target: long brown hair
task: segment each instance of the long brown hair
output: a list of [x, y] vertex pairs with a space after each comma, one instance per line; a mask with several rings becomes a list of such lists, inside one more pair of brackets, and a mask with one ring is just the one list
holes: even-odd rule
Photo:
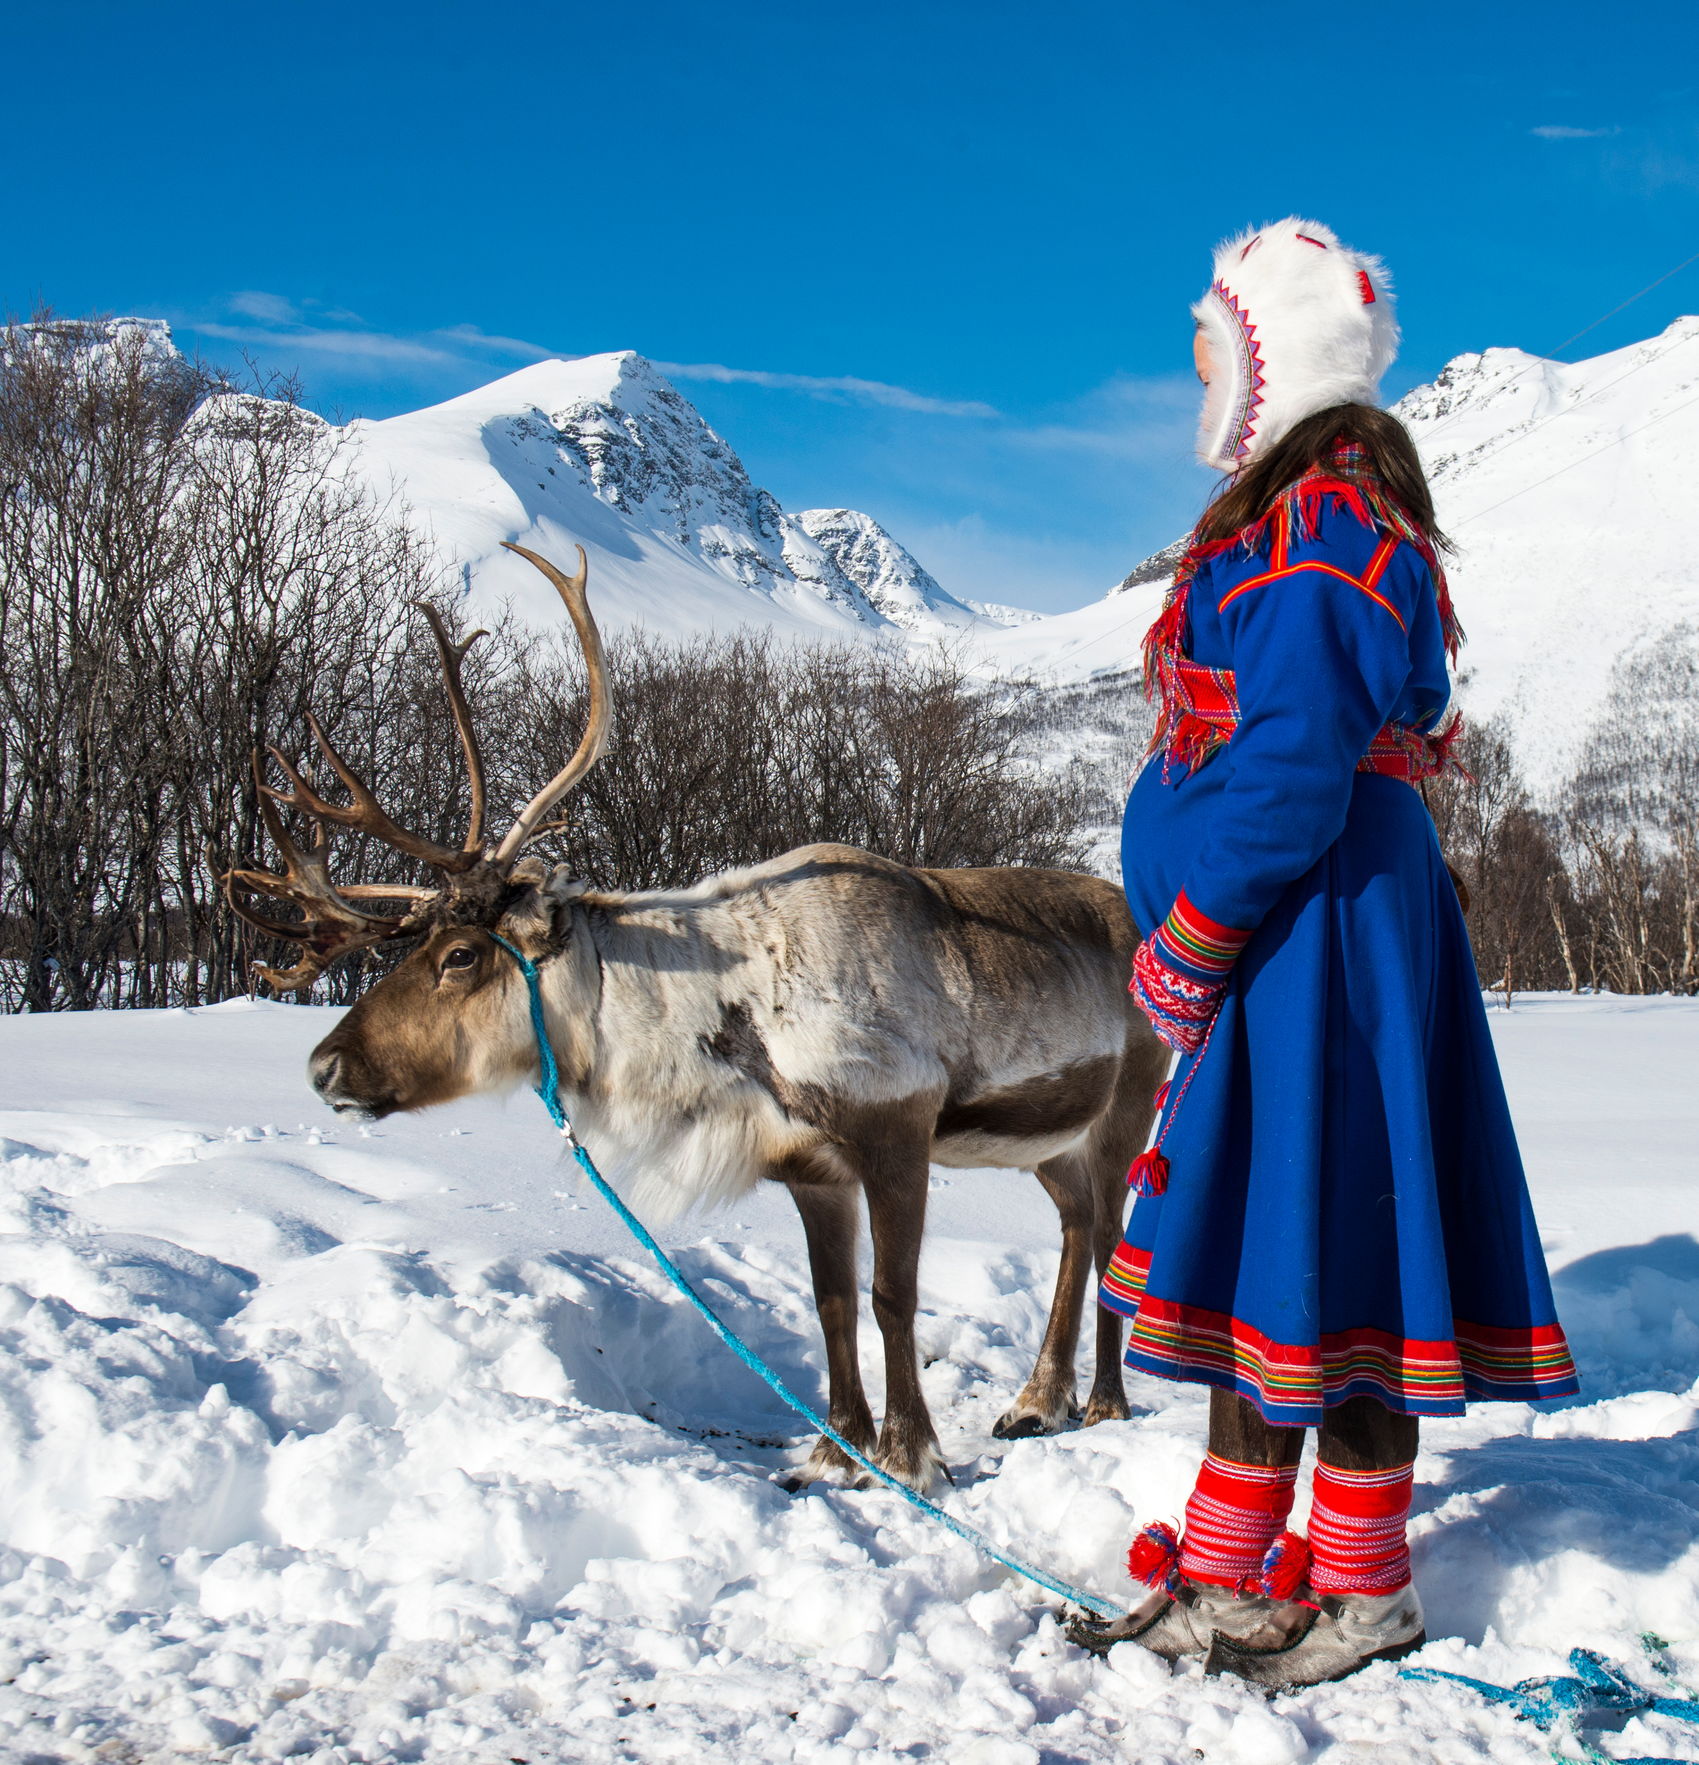
[[1207, 506], [1193, 535], [1194, 543], [1222, 541], [1262, 518], [1282, 492], [1315, 467], [1337, 473], [1331, 457], [1338, 442], [1354, 443], [1363, 450], [1366, 469], [1380, 480], [1388, 496], [1400, 506], [1437, 551], [1449, 550], [1451, 545], [1436, 523], [1432, 496], [1413, 442], [1403, 424], [1387, 411], [1357, 403], [1344, 403], [1316, 413], [1302, 420], [1230, 478]]

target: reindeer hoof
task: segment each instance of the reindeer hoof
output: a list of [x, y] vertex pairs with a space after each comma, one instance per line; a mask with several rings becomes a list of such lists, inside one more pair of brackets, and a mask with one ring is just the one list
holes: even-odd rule
[[1029, 1413], [1018, 1415], [1011, 1411], [998, 1419], [992, 1430], [994, 1438], [1002, 1440], [1015, 1440], [1045, 1436], [1054, 1431], [1042, 1416]]
[[[940, 1462], [932, 1467], [929, 1472], [917, 1475], [901, 1475], [895, 1472], [890, 1473], [899, 1482], [923, 1495], [929, 1494], [939, 1478], [952, 1488], [956, 1486], [955, 1479], [948, 1467]], [[851, 1491], [861, 1493], [877, 1491], [889, 1487], [864, 1472], [847, 1486]]]
[[[928, 1495], [940, 1479], [954, 1487], [954, 1479], [935, 1446], [918, 1451], [890, 1455], [874, 1454], [874, 1462], [890, 1477], [922, 1495]], [[847, 1486], [853, 1490], [864, 1491], [881, 1489], [887, 1487], [865, 1471]]]
[[[859, 1467], [833, 1440], [821, 1436], [816, 1442], [808, 1457], [792, 1470], [775, 1480], [786, 1493], [796, 1494], [835, 1472], [853, 1474]], [[873, 1442], [870, 1437], [862, 1451], [873, 1451]], [[853, 1441], [856, 1436], [846, 1429], [845, 1436]]]
[[1093, 1396], [1088, 1403], [1084, 1413], [1082, 1426], [1089, 1427], [1105, 1421], [1129, 1419], [1130, 1408], [1123, 1392], [1106, 1397]]
[[1064, 1411], [1048, 1416], [1044, 1411], [1017, 1407], [1005, 1412], [994, 1425], [992, 1432], [994, 1438], [1002, 1440], [1015, 1440], [1045, 1436], [1060, 1432], [1069, 1424], [1078, 1424], [1081, 1419], [1081, 1412], [1076, 1404], [1070, 1402]]

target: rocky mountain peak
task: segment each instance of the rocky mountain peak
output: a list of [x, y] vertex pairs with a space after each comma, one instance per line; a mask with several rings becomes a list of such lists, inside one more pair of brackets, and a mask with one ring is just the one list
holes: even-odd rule
[[858, 589], [878, 616], [911, 632], [933, 626], [941, 620], [954, 625], [972, 625], [977, 615], [968, 606], [948, 594], [898, 541], [873, 517], [857, 511], [842, 508], [807, 510], [786, 518], [817, 544]]
[[[597, 580], [612, 587], [642, 560], [642, 575], [629, 576], [647, 623], [664, 576], [686, 587], [692, 569], [712, 572], [681, 612], [717, 627], [790, 613], [812, 626], [898, 629], [923, 637], [979, 625], [978, 614], [953, 597], [871, 516], [848, 509], [812, 510], [793, 517], [752, 480], [738, 454], [650, 360], [628, 350], [539, 363], [429, 410], [355, 428], [372, 464], [387, 455], [392, 479], [419, 491], [428, 472], [433, 527], [466, 526], [450, 519], [444, 501], [470, 501], [474, 477], [493, 468], [521, 513], [504, 521], [514, 535], [551, 528], [607, 556], [596, 566]], [[479, 533], [475, 543], [482, 575], [523, 601], [526, 593]], [[761, 596], [732, 620], [739, 598], [725, 593], [729, 586]], [[453, 453], [467, 463], [454, 477], [441, 469]], [[475, 499], [485, 508], [502, 499], [492, 486]], [[558, 611], [541, 600], [536, 612], [553, 621]]]

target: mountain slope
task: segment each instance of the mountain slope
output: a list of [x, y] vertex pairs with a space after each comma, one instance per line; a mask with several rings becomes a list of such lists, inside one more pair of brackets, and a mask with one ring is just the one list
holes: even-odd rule
[[[1414, 390], [1394, 407], [1415, 436], [1432, 479], [1440, 522], [1458, 544], [1450, 579], [1468, 638], [1460, 677], [1461, 701], [1471, 715], [1507, 718], [1532, 783], [1550, 789], [1569, 774], [1580, 742], [1600, 709], [1614, 662], [1635, 643], [1651, 643], [1680, 623], [1699, 623], [1699, 565], [1690, 510], [1699, 463], [1699, 318], [1681, 318], [1656, 338], [1576, 364], [1560, 364], [1504, 348], [1455, 358], [1432, 383]], [[991, 665], [1052, 671], [1065, 680], [1123, 670], [1137, 663], [1139, 642], [1167, 587], [1177, 553], [1170, 547], [1145, 561], [1099, 603], [979, 639], [975, 646]]]
[[1394, 407], [1418, 440], [1434, 486], [1440, 520], [1459, 546], [1452, 583], [1468, 636], [1462, 675], [1465, 704], [1477, 714], [1499, 713], [1511, 721], [1531, 777], [1549, 784], [1566, 775], [1604, 697], [1612, 664], [1629, 647], [1699, 618], [1699, 561], [1692, 534], [1693, 483], [1699, 470], [1699, 317], [1679, 319], [1658, 337], [1574, 365], [1559, 364], [1503, 348], [1460, 358]]
[[796, 637], [901, 632], [923, 640], [982, 625], [979, 616], [947, 594], [873, 518], [844, 509], [787, 515], [771, 495], [754, 485], [734, 451], [647, 360], [628, 351], [570, 360], [548, 360], [422, 412], [348, 426], [361, 468], [376, 485], [399, 492], [449, 556], [461, 565], [473, 616], [485, 617], [506, 599], [526, 622], [552, 626], [561, 618], [555, 595], [527, 564], [499, 548], [508, 539], [570, 562], [574, 543], [587, 549], [597, 613], [611, 627], [638, 622], [672, 632], [732, 629], [762, 622]]

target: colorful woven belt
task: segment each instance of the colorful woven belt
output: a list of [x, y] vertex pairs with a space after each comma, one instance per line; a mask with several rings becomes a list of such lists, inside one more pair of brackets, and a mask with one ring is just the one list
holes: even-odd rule
[[[1241, 718], [1233, 671], [1180, 660], [1174, 669], [1177, 718], [1168, 756], [1193, 769], [1233, 738]], [[1413, 784], [1437, 776], [1456, 764], [1449, 752], [1463, 725], [1455, 716], [1438, 731], [1428, 732], [1411, 725], [1390, 723], [1377, 732], [1355, 770], [1399, 778]]]

